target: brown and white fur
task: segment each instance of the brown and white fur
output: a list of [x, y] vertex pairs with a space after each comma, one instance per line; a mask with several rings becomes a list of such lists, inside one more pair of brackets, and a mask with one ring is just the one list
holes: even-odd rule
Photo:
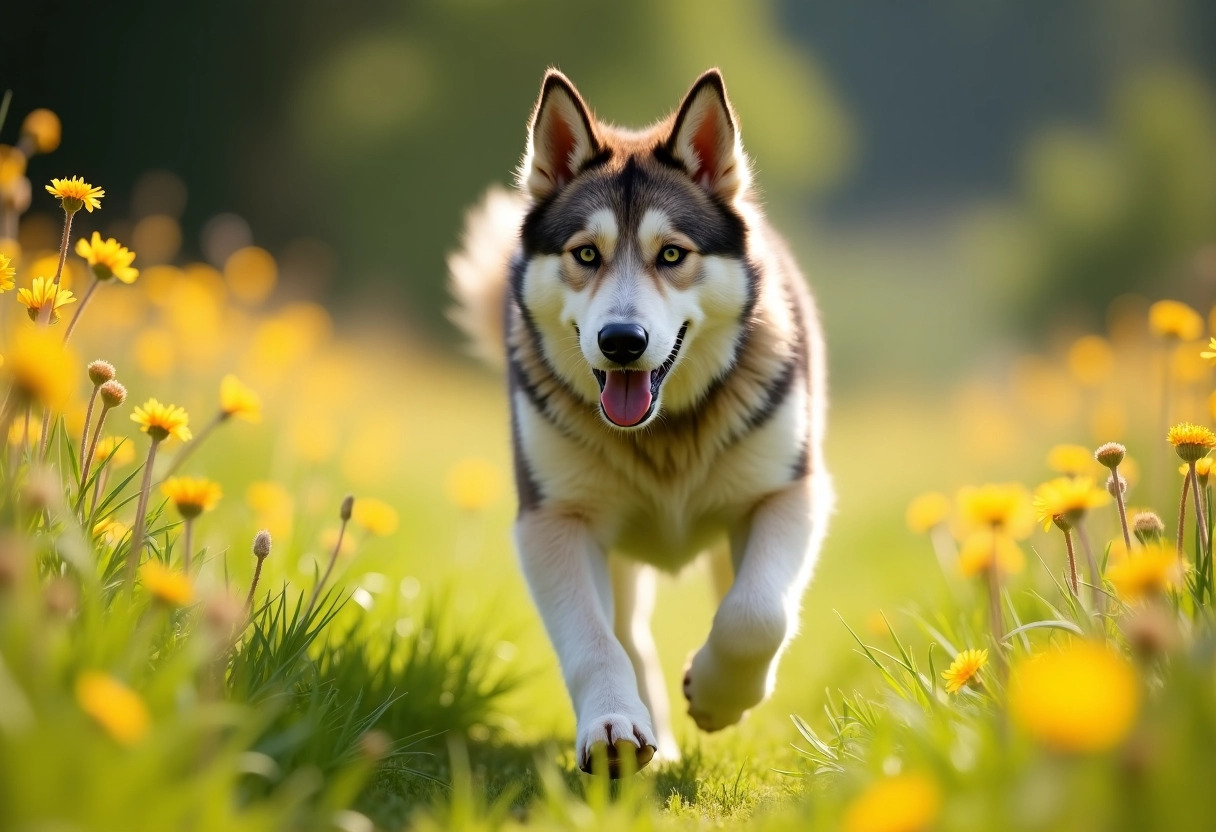
[[603, 747], [611, 774], [677, 753], [649, 620], [655, 604], [655, 570], [677, 572], [722, 537], [728, 538], [734, 578], [720, 600], [706, 643], [692, 657], [683, 682], [689, 713], [700, 728], [712, 732], [734, 724], [771, 692], [779, 655], [797, 627], [800, 602], [820, 548], [834, 497], [822, 454], [826, 399], [824, 349], [815, 308], [802, 274], [756, 202], [733, 111], [718, 70], [701, 75], [674, 114], [644, 131], [623, 130], [596, 120], [570, 81], [554, 69], [546, 74], [530, 126], [517, 195], [494, 189], [468, 219], [463, 250], [450, 259], [455, 318], [486, 357], [506, 357], [519, 511], [514, 534], [523, 570], [556, 652], [577, 716], [576, 760], [588, 771], [595, 748]]

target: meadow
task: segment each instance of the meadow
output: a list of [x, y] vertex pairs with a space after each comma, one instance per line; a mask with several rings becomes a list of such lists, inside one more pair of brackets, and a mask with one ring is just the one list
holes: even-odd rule
[[[94, 233], [108, 210], [102, 182], [27, 180], [25, 158], [56, 149], [60, 125], [51, 112], [35, 111], [0, 161], [3, 394], [0, 532], [0, 829], [279, 829], [718, 828], [890, 830], [1211, 828], [1214, 813], [1203, 789], [1216, 764], [1209, 451], [1215, 444], [1207, 338], [1216, 323], [1177, 301], [1125, 297], [1112, 306], [1104, 332], [1080, 333], [943, 390], [854, 390], [832, 402], [829, 454], [841, 499], [797, 637], [784, 658], [775, 696], [738, 727], [710, 736], [677, 719], [683, 757], [619, 782], [577, 773], [571, 753], [573, 721], [557, 668], [509, 548], [513, 507], [503, 384], [489, 371], [401, 330], [331, 313], [287, 284], [270, 252], [239, 240], [209, 263], [181, 259], [181, 227], [170, 211], [128, 221], [129, 240]], [[709, 575], [697, 567], [662, 582], [655, 629], [674, 704], [683, 663], [707, 633], [713, 609]], [[21, 221], [31, 204], [61, 225]]]

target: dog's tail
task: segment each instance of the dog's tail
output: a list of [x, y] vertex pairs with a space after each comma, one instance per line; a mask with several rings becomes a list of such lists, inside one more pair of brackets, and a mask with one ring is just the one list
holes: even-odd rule
[[519, 230], [525, 211], [524, 198], [495, 185], [489, 189], [480, 203], [467, 214], [462, 239], [462, 248], [448, 256], [449, 290], [456, 303], [448, 312], [448, 318], [461, 329], [469, 340], [469, 349], [476, 356], [498, 367], [505, 365], [504, 320], [504, 304], [508, 281], [509, 261], [518, 243]]

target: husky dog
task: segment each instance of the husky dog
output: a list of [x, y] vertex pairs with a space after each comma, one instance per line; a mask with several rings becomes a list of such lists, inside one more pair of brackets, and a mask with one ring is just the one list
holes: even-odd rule
[[449, 259], [456, 320], [484, 356], [506, 361], [519, 509], [514, 536], [525, 577], [557, 655], [577, 717], [576, 760], [585, 771], [600, 747], [613, 776], [677, 752], [649, 621], [655, 604], [655, 570], [676, 572], [722, 538], [729, 541], [730, 563], [708, 637], [687, 666], [682, 687], [690, 715], [701, 729], [712, 732], [736, 723], [771, 692], [778, 658], [797, 626], [799, 607], [821, 545], [833, 498], [822, 452], [826, 402], [824, 349], [816, 310], [798, 266], [761, 213], [721, 74], [711, 69], [698, 79], [673, 115], [640, 132], [598, 122], [568, 78], [550, 69], [532, 115], [516, 195], [494, 189], [469, 217], [462, 250]]

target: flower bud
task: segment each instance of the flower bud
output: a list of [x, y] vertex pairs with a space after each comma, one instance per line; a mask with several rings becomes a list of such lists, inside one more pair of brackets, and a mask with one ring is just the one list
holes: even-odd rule
[[256, 535], [253, 544], [253, 553], [260, 561], [270, 555], [272, 546], [272, 539], [268, 530], [261, 530]]
[[90, 379], [95, 387], [99, 386], [114, 379], [116, 375], [116, 371], [113, 365], [108, 362], [101, 360], [95, 360], [88, 365], [88, 374]]
[[127, 395], [127, 391], [124, 385], [112, 379], [101, 384], [99, 391], [103, 403], [106, 408], [113, 408], [123, 404]]
[[1099, 463], [1108, 468], [1114, 468], [1122, 462], [1126, 454], [1126, 449], [1123, 445], [1113, 442], [1109, 442], [1098, 447], [1095, 452], [1095, 458]]
[[1107, 478], [1106, 485], [1106, 489], [1112, 497], [1116, 497], [1126, 492], [1127, 482], [1123, 477], [1112, 471], [1112, 474]]
[[1133, 531], [1137, 539], [1144, 545], [1159, 541], [1165, 530], [1164, 523], [1158, 515], [1152, 512], [1145, 512], [1137, 515], [1133, 522]]
[[342, 501], [340, 509], [340, 519], [345, 522], [349, 521], [351, 517], [355, 498], [353, 495], [347, 495]]

